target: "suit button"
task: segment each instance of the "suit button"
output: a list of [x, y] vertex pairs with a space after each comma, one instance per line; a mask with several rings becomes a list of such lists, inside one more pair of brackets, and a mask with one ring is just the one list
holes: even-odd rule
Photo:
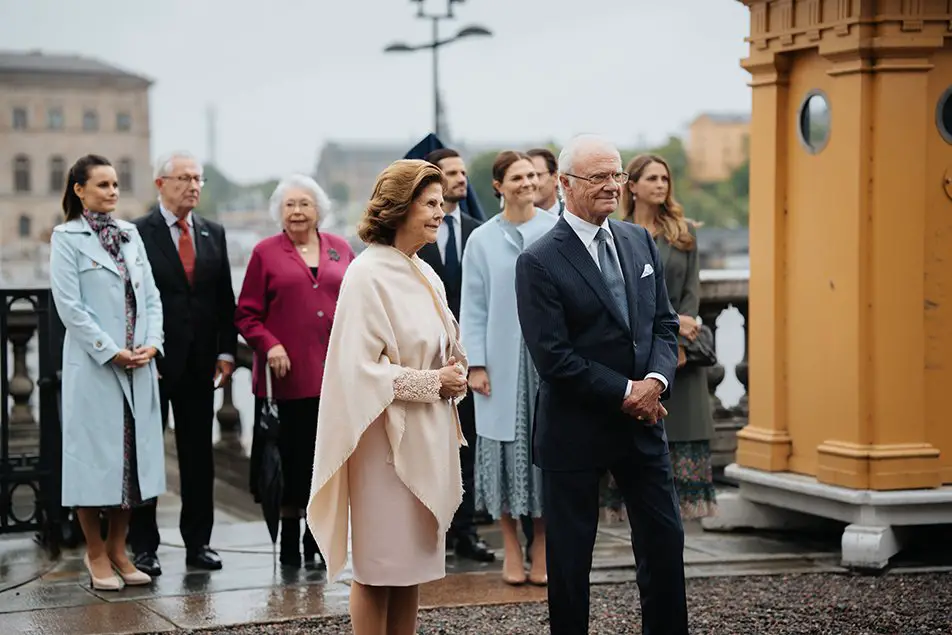
[[313, 285], [313, 289], [318, 289], [319, 287], [319, 285], [320, 284], [316, 283]]
[[136, 282], [134, 285], [135, 288], [139, 288], [140, 284], [139, 282]]
[[317, 313], [317, 316], [320, 317], [324, 317], [324, 312], [319, 310]]

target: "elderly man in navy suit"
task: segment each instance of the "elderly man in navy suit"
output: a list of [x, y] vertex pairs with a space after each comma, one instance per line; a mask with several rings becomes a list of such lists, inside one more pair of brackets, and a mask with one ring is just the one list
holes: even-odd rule
[[547, 523], [548, 601], [551, 635], [586, 635], [589, 617], [589, 578], [598, 520], [600, 478], [607, 469], [614, 476], [629, 511], [645, 635], [684, 635], [688, 633], [683, 560], [684, 538], [663, 421], [664, 409], [661, 402], [671, 390], [677, 364], [678, 318], [668, 299], [659, 252], [647, 231], [638, 225], [610, 220], [627, 177], [617, 149], [604, 139], [589, 135], [574, 138], [559, 156], [559, 182], [564, 194], [565, 210], [557, 225], [518, 257], [516, 276], [518, 311], [524, 338], [541, 378], [533, 439], [533, 462], [543, 470], [543, 499]]

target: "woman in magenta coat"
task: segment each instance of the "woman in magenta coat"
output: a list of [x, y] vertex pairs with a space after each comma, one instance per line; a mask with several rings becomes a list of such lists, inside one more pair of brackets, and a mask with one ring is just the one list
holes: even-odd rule
[[[281, 181], [270, 199], [270, 212], [283, 231], [256, 244], [248, 264], [236, 311], [236, 327], [255, 352], [252, 385], [258, 413], [266, 392], [265, 371], [271, 369], [273, 393], [281, 423], [279, 443], [284, 484], [283, 493], [280, 561], [284, 566], [301, 567], [301, 518], [308, 502], [324, 363], [340, 287], [346, 269], [356, 255], [343, 238], [317, 230], [321, 216], [329, 211], [330, 201], [319, 185], [310, 176], [294, 175]], [[307, 529], [303, 538], [304, 566], [315, 567], [318, 548]], [[252, 474], [257, 473], [258, 443], [256, 438], [252, 451]]]

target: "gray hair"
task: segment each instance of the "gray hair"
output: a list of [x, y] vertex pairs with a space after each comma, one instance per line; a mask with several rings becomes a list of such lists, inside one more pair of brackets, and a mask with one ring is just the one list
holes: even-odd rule
[[601, 135], [589, 134], [581, 134], [571, 138], [562, 149], [558, 159], [558, 168], [560, 173], [564, 174], [573, 172], [574, 164], [576, 157], [580, 150], [591, 149], [602, 149], [620, 155], [615, 145], [609, 140]]
[[161, 156], [155, 164], [154, 171], [154, 179], [156, 180], [168, 174], [172, 167], [172, 163], [177, 159], [182, 159], [191, 160], [198, 164], [200, 170], [202, 170], [202, 165], [194, 155], [186, 151], [177, 151]]
[[282, 222], [282, 214], [281, 210], [284, 198], [288, 190], [296, 188], [306, 190], [313, 198], [317, 208], [319, 222], [324, 219], [331, 209], [331, 202], [329, 197], [317, 182], [311, 177], [300, 174], [293, 174], [280, 181], [270, 198], [269, 205], [269, 212], [273, 220], [280, 226]]

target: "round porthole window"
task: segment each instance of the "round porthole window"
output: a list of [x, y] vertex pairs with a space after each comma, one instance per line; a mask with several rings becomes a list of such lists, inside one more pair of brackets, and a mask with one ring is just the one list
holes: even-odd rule
[[939, 131], [945, 141], [952, 144], [952, 87], [949, 87], [939, 99], [936, 110], [936, 122]]
[[807, 151], [813, 154], [820, 152], [827, 144], [830, 136], [831, 116], [828, 99], [823, 91], [817, 90], [811, 90], [805, 97], [799, 109], [798, 126], [798, 136]]

